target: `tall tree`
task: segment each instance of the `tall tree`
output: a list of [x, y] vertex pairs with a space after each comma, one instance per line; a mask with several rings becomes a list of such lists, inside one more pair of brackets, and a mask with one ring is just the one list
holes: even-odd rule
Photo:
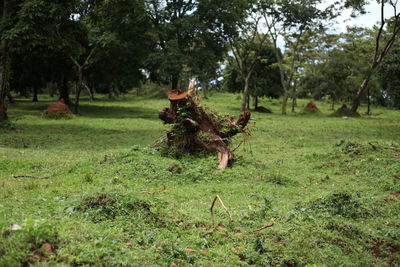
[[396, 43], [393, 47], [388, 56], [384, 60], [381, 65], [378, 72], [379, 80], [382, 87], [382, 91], [378, 94], [380, 104], [394, 108], [400, 109], [400, 44]]
[[279, 50], [278, 40], [285, 42], [285, 51], [282, 53], [277, 52], [276, 55], [280, 72], [281, 81], [284, 92], [281, 113], [286, 114], [288, 97], [293, 93], [293, 87], [297, 69], [297, 63], [299, 60], [299, 51], [306, 42], [304, 42], [304, 35], [307, 31], [321, 28], [327, 21], [335, 16], [335, 4], [327, 7], [323, 10], [320, 9], [321, 0], [262, 0], [259, 4], [259, 9], [263, 14], [267, 28], [267, 32], [276, 50]]
[[190, 45], [192, 44], [197, 24], [195, 14], [197, 7], [197, 1], [189, 0], [183, 0], [177, 1], [173, 0], [145, 0], [146, 7], [146, 11], [151, 19], [155, 37], [157, 44], [154, 51], [147, 60], [151, 79], [158, 82], [169, 83], [171, 84], [172, 89], [177, 89], [182, 71], [189, 59], [188, 53]]
[[[258, 53], [259, 55], [254, 65], [252, 74], [248, 82], [249, 95], [254, 98], [254, 108], [258, 109], [258, 97], [268, 97], [277, 98], [282, 95], [282, 90], [279, 78], [279, 71], [276, 63], [275, 50], [269, 42], [265, 42], [262, 48]], [[225, 89], [231, 92], [243, 92], [243, 85], [244, 81], [241, 76], [238, 66], [234, 58], [229, 57], [224, 72], [224, 85]], [[256, 46], [253, 46], [254, 49], [260, 49]]]
[[[362, 82], [353, 98], [351, 110], [352, 112], [356, 113], [361, 102], [362, 97], [366, 90], [373, 74], [386, 56], [390, 51], [398, 36], [400, 32], [400, 13], [398, 9], [398, 1], [388, 0], [390, 1], [380, 0], [380, 19], [380, 23], [379, 28], [376, 34], [375, 41], [375, 51], [369, 69], [366, 73]], [[385, 20], [385, 8], [386, 4], [392, 8], [393, 12], [393, 17], [389, 20]], [[352, 3], [354, 4], [360, 4], [358, 0]], [[386, 35], [384, 27], [388, 24], [386, 28]]]
[[249, 84], [257, 62], [259, 59], [262, 48], [266, 40], [267, 36], [259, 33], [258, 26], [259, 20], [255, 19], [257, 20], [248, 29], [244, 28], [239, 36], [234, 38], [230, 39], [230, 44], [231, 50], [235, 60], [240, 76], [242, 80], [243, 88], [243, 94], [241, 108], [241, 112], [249, 108]]
[[[237, 33], [236, 24], [244, 19], [248, 1], [238, 0], [145, 0], [146, 8], [147, 13], [151, 19], [153, 28], [153, 34], [157, 44], [147, 60], [147, 67], [151, 80], [159, 83], [170, 84], [173, 89], [179, 87], [179, 82], [184, 75], [192, 75], [196, 76], [204, 82], [214, 75], [217, 68], [217, 64], [221, 59], [222, 55], [226, 50], [226, 41], [228, 36]], [[206, 66], [210, 67], [207, 71]], [[204, 72], [210, 72], [208, 75]], [[208, 57], [208, 59], [201, 58]]]

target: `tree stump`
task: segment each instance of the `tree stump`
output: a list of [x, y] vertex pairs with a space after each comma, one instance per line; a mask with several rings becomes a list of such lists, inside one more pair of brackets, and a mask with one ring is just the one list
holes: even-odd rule
[[170, 102], [170, 107], [162, 109], [159, 113], [159, 118], [166, 124], [171, 124], [172, 128], [166, 135], [165, 144], [169, 147], [173, 147], [182, 153], [192, 153], [196, 151], [203, 150], [213, 151], [217, 153], [219, 162], [218, 169], [225, 169], [235, 157], [229, 147], [229, 142], [232, 137], [239, 133], [246, 133], [249, 120], [251, 115], [249, 111], [244, 111], [236, 120], [231, 116], [222, 116], [210, 111], [207, 107], [200, 106], [200, 100], [196, 95], [194, 89], [194, 83], [190, 82], [188, 93], [180, 89], [173, 90], [167, 95]]

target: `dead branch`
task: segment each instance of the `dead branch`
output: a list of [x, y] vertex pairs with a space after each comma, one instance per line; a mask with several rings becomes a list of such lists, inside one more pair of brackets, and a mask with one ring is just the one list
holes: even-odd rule
[[254, 232], [260, 231], [264, 229], [272, 227], [275, 223], [276, 222], [272, 222], [272, 223], [261, 227], [254, 230]]
[[13, 178], [25, 178], [40, 179], [48, 179], [51, 177], [39, 177], [35, 176], [21, 175], [15, 176], [17, 175], [13, 175]]
[[233, 220], [232, 216], [231, 214], [227, 208], [224, 204], [222, 200], [219, 196], [220, 195], [216, 195], [216, 197], [214, 199], [210, 208], [212, 223], [214, 226], [214, 206], [217, 199], [219, 200], [222, 206], [228, 215], [230, 219], [231, 223]]

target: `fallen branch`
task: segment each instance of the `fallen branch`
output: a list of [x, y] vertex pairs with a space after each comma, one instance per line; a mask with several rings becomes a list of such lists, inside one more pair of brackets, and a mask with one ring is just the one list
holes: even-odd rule
[[256, 231], [260, 231], [264, 229], [272, 227], [275, 223], [276, 222], [272, 222], [272, 223], [261, 227], [254, 230], [256, 233]]
[[211, 214], [212, 223], [214, 226], [214, 211], [213, 211], [215, 203], [217, 199], [219, 200], [222, 206], [228, 215], [230, 219], [230, 221], [233, 221], [232, 215], [231, 214], [227, 208], [224, 204], [222, 200], [219, 196], [220, 195], [216, 195], [216, 197], [214, 199], [210, 208]]
[[15, 176], [14, 174], [13, 178], [25, 178], [40, 179], [48, 179], [51, 177], [39, 177], [33, 176], [23, 175]]

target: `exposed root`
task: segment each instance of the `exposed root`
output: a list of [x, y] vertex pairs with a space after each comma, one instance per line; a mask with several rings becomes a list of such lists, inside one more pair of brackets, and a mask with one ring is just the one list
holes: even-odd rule
[[191, 153], [200, 150], [205, 150], [217, 152], [219, 162], [218, 169], [225, 169], [235, 157], [229, 147], [229, 142], [232, 137], [239, 133], [245, 133], [248, 131], [247, 126], [251, 116], [250, 112], [246, 111], [241, 114], [237, 120], [230, 116], [225, 116], [211, 112], [208, 108], [200, 106], [200, 100], [195, 94], [192, 82], [187, 93], [179, 89], [171, 91], [168, 96], [171, 104], [169, 108], [162, 109], [159, 113], [159, 118], [166, 124], [172, 124], [172, 129], [168, 131], [165, 138], [161, 138], [154, 146], [159, 146], [163, 144], [170, 148], [173, 148], [180, 153]]

